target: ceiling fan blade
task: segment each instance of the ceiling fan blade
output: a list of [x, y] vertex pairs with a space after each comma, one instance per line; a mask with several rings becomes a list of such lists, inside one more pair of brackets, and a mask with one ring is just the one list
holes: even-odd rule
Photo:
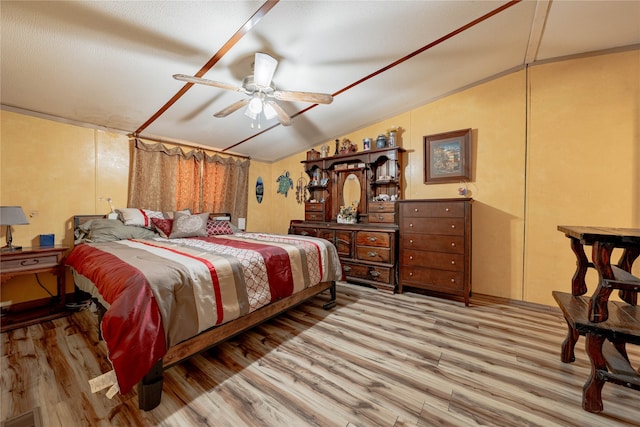
[[264, 87], [269, 87], [279, 61], [269, 55], [262, 53], [258, 52], [255, 54], [254, 67], [254, 81], [256, 85]]
[[278, 120], [283, 126], [290, 126], [291, 124], [291, 119], [289, 116], [276, 101], [269, 100], [265, 102], [265, 103], [270, 106], [275, 110]]
[[213, 117], [221, 118], [225, 117], [241, 108], [249, 103], [249, 99], [244, 99], [242, 100], [238, 101], [213, 115], [215, 116]]
[[318, 93], [308, 92], [302, 92], [282, 91], [276, 90], [273, 94], [274, 98], [279, 100], [288, 101], [295, 101], [308, 102], [318, 104], [330, 104], [333, 100], [333, 96], [329, 94]]
[[244, 88], [233, 85], [215, 81], [191, 76], [182, 74], [174, 74], [173, 78], [177, 80], [185, 81], [190, 83], [201, 84], [239, 92], [244, 92]]

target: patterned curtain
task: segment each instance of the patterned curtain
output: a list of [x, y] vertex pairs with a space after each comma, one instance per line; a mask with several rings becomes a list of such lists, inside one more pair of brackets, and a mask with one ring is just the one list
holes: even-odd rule
[[161, 143], [148, 143], [135, 138], [133, 153], [128, 206], [161, 211], [169, 211], [189, 209], [193, 212], [230, 212], [234, 220], [241, 217], [245, 219], [247, 211], [249, 160], [217, 155], [207, 155], [200, 149], [185, 150], [181, 147], [168, 147]]
[[237, 159], [229, 157], [222, 157], [218, 155], [206, 155], [203, 168], [203, 174], [202, 211], [207, 212], [230, 212], [235, 223], [237, 223], [237, 218], [246, 218], [248, 201], [248, 190], [249, 170], [250, 160], [246, 159]]

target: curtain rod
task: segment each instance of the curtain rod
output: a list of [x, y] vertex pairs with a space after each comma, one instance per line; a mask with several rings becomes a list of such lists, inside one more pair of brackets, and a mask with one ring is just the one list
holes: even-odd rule
[[155, 142], [166, 143], [179, 146], [199, 149], [210, 152], [245, 159], [251, 159], [251, 157], [249, 156], [239, 154], [231, 153], [230, 152], [216, 149], [206, 146], [198, 144], [182, 142], [174, 140], [164, 138], [152, 137], [143, 136], [138, 134], [131, 133], [127, 135], [130, 138], [142, 139]]

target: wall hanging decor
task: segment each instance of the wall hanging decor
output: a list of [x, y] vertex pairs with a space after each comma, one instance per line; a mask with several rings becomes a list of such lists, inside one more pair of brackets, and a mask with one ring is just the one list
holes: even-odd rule
[[257, 178], [256, 185], [256, 198], [259, 204], [260, 203], [261, 203], [263, 199], [264, 191], [264, 186], [262, 178], [260, 176]]
[[285, 171], [282, 175], [278, 177], [276, 181], [278, 185], [277, 193], [283, 194], [286, 198], [287, 197], [288, 191], [293, 188], [293, 182], [291, 178], [290, 179], [289, 171]]
[[458, 182], [462, 180], [470, 180], [471, 163], [470, 152], [471, 129], [464, 129], [455, 131], [426, 136], [424, 138], [424, 184], [430, 184]]
[[305, 178], [303, 173], [302, 172], [300, 177], [297, 181], [296, 188], [296, 199], [298, 204], [300, 204], [304, 203], [307, 199], [307, 182]]

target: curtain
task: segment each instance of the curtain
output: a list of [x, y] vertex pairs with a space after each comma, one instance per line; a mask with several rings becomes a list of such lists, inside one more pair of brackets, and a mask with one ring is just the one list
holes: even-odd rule
[[185, 150], [181, 147], [168, 147], [161, 143], [147, 143], [135, 138], [133, 152], [128, 206], [161, 211], [169, 211], [189, 209], [193, 212], [230, 212], [233, 218], [246, 217], [247, 204], [249, 160], [215, 155], [208, 155], [200, 149]]
[[246, 218], [248, 201], [248, 187], [249, 169], [250, 161], [247, 159], [236, 159], [228, 157], [227, 158], [216, 155], [211, 156], [205, 155], [203, 170], [203, 188], [202, 207], [204, 212], [227, 212], [231, 213], [234, 220], [238, 218]]

